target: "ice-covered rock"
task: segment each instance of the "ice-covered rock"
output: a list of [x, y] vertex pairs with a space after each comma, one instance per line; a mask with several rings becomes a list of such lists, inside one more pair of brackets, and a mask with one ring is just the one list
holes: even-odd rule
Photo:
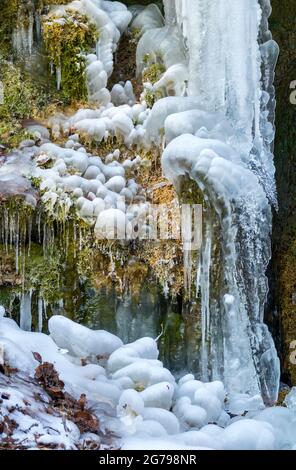
[[108, 180], [105, 186], [108, 190], [118, 193], [119, 193], [125, 188], [126, 182], [125, 178], [124, 178], [121, 176], [114, 176]]
[[180, 424], [176, 416], [171, 412], [165, 409], [149, 407], [145, 406], [142, 412], [142, 417], [143, 415], [144, 420], [151, 420], [159, 422], [163, 426], [167, 433], [172, 435], [180, 433]]
[[5, 309], [1, 304], [0, 307], [0, 321], [5, 315]]
[[223, 448], [226, 450], [274, 450], [276, 445], [274, 431], [272, 425], [266, 422], [257, 422], [253, 420], [243, 419], [230, 424], [224, 431], [222, 435]]
[[86, 171], [83, 176], [87, 179], [90, 180], [97, 178], [97, 176], [101, 174], [101, 169], [94, 165], [89, 165]]
[[137, 14], [131, 25], [131, 29], [139, 30], [143, 34], [150, 29], [160, 28], [164, 26], [164, 19], [161, 12], [156, 4], [149, 5]]
[[162, 96], [184, 96], [186, 92], [188, 80], [188, 69], [185, 64], [181, 63], [182, 64], [175, 64], [168, 68], [168, 69], [163, 75], [153, 86], [153, 90], [162, 92]]
[[[129, 231], [129, 225], [125, 213], [121, 210], [114, 208], [109, 208], [109, 209], [102, 211], [99, 215], [97, 219], [94, 231], [97, 238], [104, 239], [126, 239], [127, 235]], [[108, 202], [105, 195], [105, 203], [108, 204]]]
[[124, 417], [128, 416], [135, 417], [139, 415], [143, 415], [145, 406], [142, 398], [138, 392], [133, 389], [129, 389], [122, 392], [120, 397], [117, 409], [118, 415]]
[[148, 117], [145, 123], [146, 135], [147, 143], [160, 143], [163, 135], [165, 131], [165, 122], [168, 116], [178, 113], [199, 108], [200, 103], [198, 97], [167, 97], [161, 99], [157, 101], [153, 107], [152, 111]]
[[175, 26], [164, 26], [166, 27], [150, 29], [145, 32], [138, 43], [136, 56], [137, 62], [137, 73], [140, 74], [147, 65], [160, 62], [164, 64], [167, 69], [176, 64], [186, 64], [186, 51], [182, 37], [180, 36], [178, 28]]
[[115, 84], [112, 89], [111, 94], [111, 99], [112, 103], [116, 106], [120, 106], [126, 104], [130, 105], [130, 106], [134, 105], [136, 100], [135, 97], [132, 84], [129, 80], [124, 85], [124, 86], [120, 84]]
[[161, 365], [160, 361], [157, 361], [159, 353], [157, 343], [154, 339], [148, 337], [146, 338], [142, 338], [130, 344], [125, 345], [113, 353], [111, 355], [108, 361], [108, 370], [113, 373], [124, 367], [129, 365], [135, 362], [140, 361], [144, 359], [152, 362], [153, 365]]
[[70, 354], [78, 357], [101, 356], [110, 355], [113, 351], [122, 346], [122, 341], [114, 335], [102, 330], [93, 331], [66, 318], [66, 317], [56, 315], [51, 317], [48, 324], [50, 335], [58, 346], [68, 350]]
[[171, 407], [174, 394], [174, 387], [172, 383], [166, 382], [161, 382], [150, 386], [140, 393], [141, 397], [144, 401], [145, 407], [160, 408], [164, 409], [169, 411]]
[[276, 449], [295, 449], [296, 441], [296, 415], [295, 411], [288, 408], [277, 406], [279, 407], [275, 407], [267, 408], [260, 412], [259, 413], [253, 412], [248, 413], [247, 416], [264, 424], [269, 422], [269, 425], [273, 427], [273, 431], [275, 438], [276, 443], [275, 446]]
[[106, 130], [106, 125], [104, 119], [99, 118], [97, 119], [86, 119], [79, 121], [75, 124], [75, 130], [82, 134], [90, 136], [95, 140], [99, 142], [103, 140], [105, 136]]
[[169, 370], [164, 368], [159, 365], [152, 363], [148, 360], [142, 359], [120, 369], [112, 375], [113, 379], [118, 379], [122, 377], [129, 377], [133, 382], [135, 387], [141, 387], [146, 388], [152, 385], [157, 384], [160, 382], [169, 382], [173, 384], [175, 383], [174, 377], [172, 375]]
[[294, 411], [296, 411], [296, 387], [292, 387], [292, 388], [289, 393], [285, 398], [285, 405], [290, 409]]
[[211, 113], [198, 109], [190, 109], [192, 110], [170, 114], [165, 121], [165, 132], [166, 142], [169, 143], [177, 137], [183, 134], [190, 134], [205, 138], [219, 139], [229, 144], [233, 139], [234, 130], [226, 119], [222, 113]]

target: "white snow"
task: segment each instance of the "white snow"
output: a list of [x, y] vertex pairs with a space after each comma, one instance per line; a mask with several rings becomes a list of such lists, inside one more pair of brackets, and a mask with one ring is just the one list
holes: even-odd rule
[[119, 348], [122, 344], [121, 340], [114, 335], [101, 330], [92, 331], [85, 327], [76, 323], [69, 319], [63, 316], [56, 315], [49, 319], [48, 326], [50, 334], [54, 341], [60, 348], [67, 349], [71, 355], [82, 358], [90, 356], [99, 356], [110, 355], [115, 350]]
[[[124, 346], [118, 337], [103, 331], [93, 331], [64, 317], [54, 316], [49, 321], [50, 337], [43, 334], [22, 331], [15, 322], [5, 317], [0, 320], [0, 341], [4, 348], [4, 363], [17, 368], [28, 377], [33, 375], [38, 363], [31, 353], [38, 352], [44, 361], [53, 363], [68, 391], [78, 398], [82, 392], [95, 404], [109, 403], [116, 410], [117, 418], [104, 418], [106, 426], [120, 434], [120, 445], [122, 449], [223, 449], [271, 450], [276, 449], [292, 449], [296, 444], [296, 410], [279, 407], [260, 409], [250, 411], [250, 396], [236, 396], [236, 403], [240, 403], [241, 408], [234, 419], [227, 414], [227, 397], [223, 384], [218, 381], [206, 383], [195, 380], [191, 374], [187, 374], [176, 383], [172, 375], [158, 360], [157, 342], [151, 338], [143, 338]], [[80, 434], [78, 428], [70, 420], [65, 427], [62, 418], [45, 415], [46, 411], [34, 399], [34, 386], [15, 376], [14, 388], [4, 387], [9, 396], [9, 400], [3, 400], [0, 411], [0, 419], [13, 406], [14, 411], [9, 414], [19, 424], [13, 435], [17, 442], [26, 437], [26, 445], [33, 448], [37, 445], [32, 438], [32, 428], [38, 436], [38, 444], [55, 445], [75, 450], [80, 440], [92, 438]], [[25, 406], [23, 400], [24, 395], [31, 404], [30, 416], [21, 413]], [[104, 354], [108, 356], [113, 351], [107, 362], [102, 362], [103, 366], [97, 363]], [[0, 390], [4, 381], [9, 382], [10, 378], [0, 375]], [[81, 358], [88, 359], [87, 366], [79, 365]]]

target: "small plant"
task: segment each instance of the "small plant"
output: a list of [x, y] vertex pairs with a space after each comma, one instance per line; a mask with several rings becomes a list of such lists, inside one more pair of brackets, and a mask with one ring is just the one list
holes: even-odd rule
[[153, 85], [158, 82], [163, 74], [166, 70], [166, 69], [162, 61], [161, 57], [159, 57], [159, 62], [151, 63], [151, 58], [149, 54], [145, 54], [143, 61], [146, 65], [146, 66], [142, 74], [142, 78], [144, 89], [143, 97], [147, 103], [148, 107], [152, 108], [155, 102], [163, 97], [160, 91], [156, 91], [153, 89]]

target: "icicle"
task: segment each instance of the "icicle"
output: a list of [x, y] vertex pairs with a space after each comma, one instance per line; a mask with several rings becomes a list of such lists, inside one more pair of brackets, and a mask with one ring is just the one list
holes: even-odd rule
[[40, 42], [41, 38], [41, 24], [40, 13], [41, 12], [37, 11], [35, 13], [35, 23], [36, 37], [38, 42]]
[[56, 69], [56, 78], [57, 90], [59, 91], [61, 87], [61, 83], [62, 75], [61, 66], [57, 66]]
[[210, 330], [210, 272], [211, 262], [212, 240], [211, 228], [209, 223], [207, 223], [205, 234], [205, 245], [202, 252], [201, 257], [201, 263], [200, 286], [202, 302], [201, 309], [201, 323], [202, 337], [201, 354], [202, 374], [204, 381], [208, 380], [208, 356], [207, 352], [206, 341], [210, 338], [208, 338]]
[[19, 214], [17, 213], [16, 215], [17, 223], [15, 231], [15, 260], [16, 274], [18, 274], [19, 270], [19, 248], [20, 250], [19, 232], [20, 228], [19, 227]]
[[28, 292], [30, 293], [23, 293], [21, 298], [20, 309], [20, 326], [23, 330], [27, 331], [31, 331], [32, 325], [32, 315], [31, 306], [32, 292]]
[[28, 40], [27, 38], [29, 54], [30, 56], [32, 53], [33, 43], [33, 39], [34, 21], [34, 17], [33, 12], [30, 12], [29, 19], [29, 23], [28, 30], [27, 35], [28, 33]]
[[192, 278], [191, 280], [192, 266], [192, 254], [191, 252], [192, 248], [191, 244], [192, 240], [192, 216], [191, 209], [190, 205], [183, 205], [182, 210], [182, 231], [183, 251], [184, 273], [184, 284], [185, 290], [190, 298], [191, 292], [191, 286]]
[[38, 331], [41, 332], [42, 332], [43, 326], [43, 300], [40, 296], [38, 299]]

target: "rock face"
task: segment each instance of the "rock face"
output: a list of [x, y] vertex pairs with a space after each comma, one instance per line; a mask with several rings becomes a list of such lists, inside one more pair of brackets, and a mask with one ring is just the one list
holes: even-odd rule
[[279, 211], [274, 214], [273, 251], [273, 258], [270, 270], [270, 296], [272, 300], [269, 304], [268, 312], [274, 331], [274, 337], [278, 339], [278, 344], [281, 354], [284, 373], [283, 380], [296, 384], [296, 366], [291, 363], [290, 356], [293, 352], [293, 342], [296, 338], [296, 214], [295, 210], [296, 200], [296, 156], [295, 152], [296, 130], [295, 126], [296, 118], [296, 105], [291, 104], [290, 96], [293, 91], [290, 87], [291, 82], [296, 79], [296, 34], [294, 21], [295, 17], [295, 0], [272, 0], [273, 12], [270, 21], [270, 26], [274, 39], [278, 42], [281, 51], [276, 72], [276, 89], [277, 99], [275, 156], [276, 174], [278, 191]]

